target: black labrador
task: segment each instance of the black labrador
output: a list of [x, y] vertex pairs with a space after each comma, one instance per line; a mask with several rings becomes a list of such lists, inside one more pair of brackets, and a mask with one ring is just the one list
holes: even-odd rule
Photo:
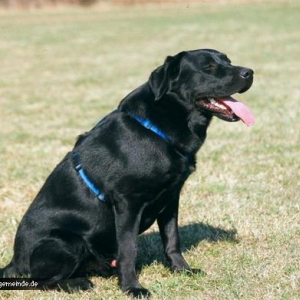
[[178, 232], [178, 207], [181, 188], [188, 177], [195, 169], [195, 155], [205, 140], [207, 129], [213, 116], [232, 122], [241, 120], [250, 126], [254, 121], [253, 115], [246, 106], [232, 98], [232, 94], [245, 92], [251, 87], [253, 80], [253, 71], [248, 68], [232, 65], [226, 55], [214, 50], [205, 49], [182, 52], [172, 57], [168, 56], [163, 64], [152, 72], [148, 81], [123, 99], [117, 109], [109, 114], [90, 131], [80, 136], [73, 149], [56, 167], [48, 178], [21, 221], [16, 234], [13, 258], [9, 265], [0, 270], [0, 277], [27, 276], [41, 280], [44, 288], [57, 288], [70, 291], [85, 290], [93, 285], [87, 277], [88, 268], [94, 263], [93, 269], [101, 274], [116, 269], [121, 289], [126, 293], [134, 297], [149, 296], [150, 292], [139, 283], [135, 269], [135, 263], [137, 252], [137, 236], [146, 230], [157, 220], [166, 256], [172, 270], [193, 272], [181, 254]]

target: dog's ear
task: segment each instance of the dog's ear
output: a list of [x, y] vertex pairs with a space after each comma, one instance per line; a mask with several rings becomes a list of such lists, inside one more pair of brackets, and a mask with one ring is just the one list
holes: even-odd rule
[[155, 96], [156, 101], [161, 99], [165, 94], [165, 93], [169, 91], [172, 84], [172, 81], [176, 78], [177, 78], [180, 71], [180, 62], [181, 58], [184, 53], [185, 52], [180, 52], [180, 53], [174, 56], [168, 56], [165, 61], [164, 64], [153, 71], [150, 76], [149, 81], [150, 86]]

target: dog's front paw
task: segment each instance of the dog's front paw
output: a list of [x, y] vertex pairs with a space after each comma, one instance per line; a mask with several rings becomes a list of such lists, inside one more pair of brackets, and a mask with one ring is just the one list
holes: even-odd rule
[[192, 268], [189, 270], [184, 270], [184, 273], [185, 271], [188, 275], [192, 275], [194, 274], [202, 276], [206, 276], [207, 275], [206, 272], [203, 271], [203, 270], [196, 268]]
[[171, 268], [171, 270], [175, 273], [184, 273], [188, 275], [192, 275], [197, 274], [197, 275], [206, 276], [206, 272], [203, 271], [203, 270], [196, 268], [183, 269], [175, 268]]
[[193, 274], [199, 274], [200, 275], [205, 276], [208, 274], [206, 272], [201, 269], [196, 268], [192, 268], [191, 271]]
[[124, 292], [129, 296], [130, 296], [134, 298], [147, 298], [151, 297], [151, 294], [147, 289], [143, 288], [129, 288]]

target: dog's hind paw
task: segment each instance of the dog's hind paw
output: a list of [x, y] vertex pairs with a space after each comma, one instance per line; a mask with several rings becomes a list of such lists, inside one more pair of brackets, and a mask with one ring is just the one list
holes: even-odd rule
[[70, 293], [75, 293], [80, 291], [84, 291], [92, 289], [94, 285], [93, 284], [89, 279], [85, 278], [74, 278], [72, 279], [67, 279], [63, 280], [57, 284], [57, 289], [60, 290]]

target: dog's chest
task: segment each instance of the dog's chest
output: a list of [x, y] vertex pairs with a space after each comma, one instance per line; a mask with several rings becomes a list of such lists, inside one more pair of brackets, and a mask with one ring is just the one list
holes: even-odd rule
[[170, 177], [170, 181], [162, 187], [160, 189], [154, 197], [149, 201], [147, 203], [143, 212], [140, 224], [140, 228], [139, 232], [141, 233], [148, 229], [156, 220], [161, 213], [162, 213], [170, 206], [176, 205], [177, 201], [178, 202], [181, 189], [188, 175], [182, 175], [175, 178]]

